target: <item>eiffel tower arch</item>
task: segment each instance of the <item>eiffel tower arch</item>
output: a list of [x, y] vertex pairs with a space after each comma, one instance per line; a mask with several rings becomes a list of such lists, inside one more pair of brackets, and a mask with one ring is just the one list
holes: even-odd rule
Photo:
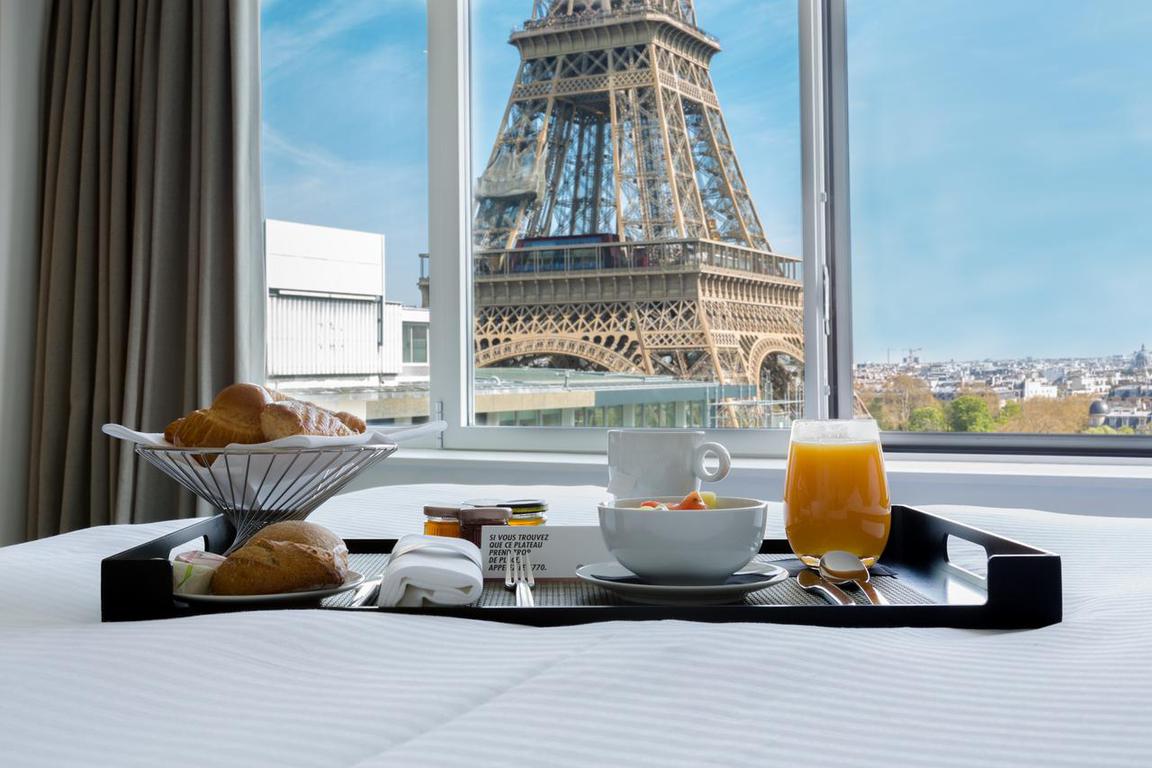
[[693, 0], [534, 0], [531, 18], [509, 37], [521, 59], [505, 113], [484, 171], [475, 182], [474, 236], [475, 356], [477, 366], [531, 365], [654, 374], [755, 386], [760, 397], [782, 399], [788, 378], [803, 374], [801, 260], [772, 250], [743, 176], [710, 75], [710, 61], [721, 45], [697, 26]]

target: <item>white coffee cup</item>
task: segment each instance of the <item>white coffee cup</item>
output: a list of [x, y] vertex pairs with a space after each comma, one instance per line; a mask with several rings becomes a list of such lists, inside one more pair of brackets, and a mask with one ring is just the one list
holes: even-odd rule
[[[731, 467], [729, 452], [720, 443], [705, 441], [705, 432], [680, 430], [608, 430], [609, 494], [614, 498], [626, 498], [685, 495], [700, 488], [701, 481], [716, 482], [727, 476]], [[719, 461], [716, 471], [710, 473], [704, 464], [710, 453]]]

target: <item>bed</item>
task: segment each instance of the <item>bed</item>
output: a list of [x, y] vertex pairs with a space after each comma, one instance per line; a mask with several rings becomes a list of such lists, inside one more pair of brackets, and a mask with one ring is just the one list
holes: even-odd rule
[[[764, 624], [610, 623], [543, 629], [441, 618], [299, 610], [250, 612], [151, 622], [100, 624], [98, 563], [104, 557], [189, 522], [94, 528], [0, 549], [0, 766], [197, 764], [215, 766], [758, 766], [816, 764], [911, 766], [1025, 765], [1146, 766], [1152, 754], [1152, 569], [1152, 519], [1062, 515], [1026, 510], [927, 506], [929, 510], [1056, 552], [1063, 558], [1064, 622], [1041, 630], [1000, 632], [941, 629], [838, 629]], [[396, 536], [419, 529], [421, 505], [480, 497], [539, 496], [550, 502], [550, 524], [592, 524], [602, 487], [410, 485], [360, 491], [333, 498], [311, 518], [347, 537]], [[781, 536], [777, 506], [768, 532]]]

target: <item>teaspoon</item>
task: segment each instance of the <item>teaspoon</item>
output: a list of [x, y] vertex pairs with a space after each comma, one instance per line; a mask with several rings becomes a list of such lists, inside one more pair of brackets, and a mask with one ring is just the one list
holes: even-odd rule
[[867, 568], [857, 556], [849, 552], [833, 550], [826, 553], [820, 558], [819, 571], [821, 576], [835, 584], [853, 583], [862, 590], [870, 603], [874, 605], [889, 605], [888, 601], [880, 594], [870, 582], [870, 576]]
[[824, 579], [816, 573], [808, 569], [804, 569], [797, 574], [796, 579], [798, 585], [807, 591], [818, 593], [831, 603], [841, 605], [853, 605], [854, 601], [841, 589]]

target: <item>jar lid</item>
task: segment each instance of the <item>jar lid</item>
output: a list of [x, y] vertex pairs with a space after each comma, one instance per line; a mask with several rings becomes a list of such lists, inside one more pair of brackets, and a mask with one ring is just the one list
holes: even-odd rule
[[459, 509], [459, 516], [462, 523], [467, 524], [503, 524], [511, 517], [512, 511], [507, 507], [473, 507]]
[[507, 507], [511, 509], [516, 513], [524, 513], [536, 511], [542, 512], [547, 510], [547, 502], [542, 499], [517, 499], [499, 502], [499, 506]]
[[431, 517], [451, 518], [458, 519], [462, 507], [456, 506], [444, 506], [428, 505], [423, 508], [424, 515]]

